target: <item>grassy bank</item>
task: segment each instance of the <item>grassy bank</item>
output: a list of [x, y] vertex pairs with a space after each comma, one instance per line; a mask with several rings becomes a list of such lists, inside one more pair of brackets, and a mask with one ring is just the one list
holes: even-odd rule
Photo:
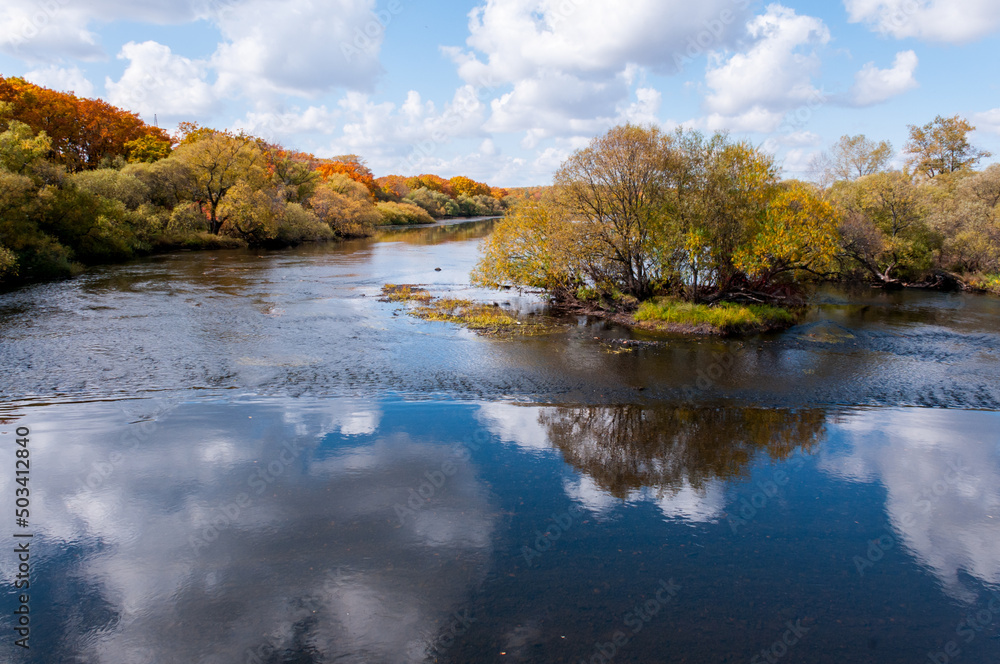
[[670, 298], [657, 298], [642, 303], [634, 315], [637, 327], [648, 329], [683, 333], [727, 335], [753, 333], [784, 329], [794, 324], [795, 316], [791, 310], [771, 305], [746, 305], [722, 302], [712, 305], [687, 303]]

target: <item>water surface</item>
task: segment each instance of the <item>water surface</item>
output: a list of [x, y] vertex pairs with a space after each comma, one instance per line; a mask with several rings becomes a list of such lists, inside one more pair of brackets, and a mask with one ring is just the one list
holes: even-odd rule
[[[16, 426], [31, 427], [33, 553], [31, 652], [12, 646], [13, 557], [3, 554], [2, 655], [14, 662], [750, 662], [760, 653], [789, 662], [921, 662], [959, 649], [952, 661], [988, 662], [1000, 660], [1000, 379], [997, 299], [964, 295], [822, 291], [808, 320], [786, 333], [732, 341], [641, 335], [596, 321], [563, 318], [551, 336], [509, 340], [483, 338], [448, 324], [423, 322], [376, 298], [383, 283], [422, 283], [437, 293], [460, 293], [543, 314], [537, 296], [471, 290], [467, 277], [490, 221], [401, 231], [373, 240], [276, 252], [181, 253], [93, 271], [75, 280], [39, 285], [0, 295], [0, 441], [11, 450]], [[12, 471], [0, 474], [0, 491], [8, 505], [15, 488]]]

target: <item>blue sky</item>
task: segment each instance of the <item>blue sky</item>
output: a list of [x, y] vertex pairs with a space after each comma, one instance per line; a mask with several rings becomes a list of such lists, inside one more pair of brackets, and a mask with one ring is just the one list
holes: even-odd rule
[[564, 158], [610, 127], [626, 121], [728, 132], [762, 145], [779, 156], [787, 177], [811, 177], [810, 160], [845, 133], [892, 141], [901, 166], [908, 126], [959, 113], [978, 127], [973, 143], [1000, 155], [1000, 79], [994, 74], [1000, 52], [1000, 4], [994, 0], [860, 0], [766, 3], [741, 0], [453, 0], [431, 3], [401, 0], [6, 0], [0, 7], [0, 74], [24, 76], [42, 85], [109, 100], [169, 129], [187, 119], [218, 128], [238, 128], [320, 156], [354, 153], [366, 159], [376, 175], [433, 172], [447, 177], [462, 174], [500, 186], [546, 184]]

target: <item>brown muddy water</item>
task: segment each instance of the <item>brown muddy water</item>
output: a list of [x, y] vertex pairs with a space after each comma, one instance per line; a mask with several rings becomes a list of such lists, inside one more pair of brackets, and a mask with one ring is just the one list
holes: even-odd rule
[[[736, 341], [641, 334], [582, 318], [559, 318], [550, 335], [502, 340], [406, 315], [404, 306], [377, 301], [383, 283], [424, 283], [432, 293], [471, 297], [547, 316], [535, 295], [472, 290], [467, 277], [493, 221], [389, 231], [377, 239], [283, 251], [179, 253], [91, 271], [79, 278], [0, 293], [0, 447], [8, 461], [0, 476], [5, 518], [0, 659], [13, 662], [148, 663], [339, 662], [879, 662], [1000, 662], [1000, 299], [962, 294], [820, 290], [807, 320], [786, 332]], [[30, 539], [27, 573], [14, 549]], [[17, 475], [19, 449], [30, 471]], [[26, 526], [14, 518], [28, 500]]]

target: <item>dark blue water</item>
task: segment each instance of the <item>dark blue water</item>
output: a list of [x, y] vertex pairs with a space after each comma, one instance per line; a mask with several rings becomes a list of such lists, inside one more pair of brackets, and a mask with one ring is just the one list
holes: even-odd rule
[[[482, 225], [388, 237], [331, 251], [192, 254], [155, 259], [0, 296], [3, 366], [0, 444], [9, 462], [0, 477], [5, 517], [0, 657], [11, 662], [925, 662], [1000, 662], [1000, 427], [995, 300], [934, 294], [825, 294], [806, 324], [780, 335], [733, 342], [642, 337], [651, 344], [624, 347], [627, 331], [572, 318], [547, 338], [488, 340], [446, 324], [421, 322], [374, 297], [384, 281], [426, 283], [442, 292], [463, 291]], [[14, 533], [31, 531], [30, 651], [15, 646], [18, 599]], [[14, 522], [16, 430], [29, 428], [31, 525], [21, 530]], [[514, 294], [510, 304], [532, 309], [532, 299]]]

